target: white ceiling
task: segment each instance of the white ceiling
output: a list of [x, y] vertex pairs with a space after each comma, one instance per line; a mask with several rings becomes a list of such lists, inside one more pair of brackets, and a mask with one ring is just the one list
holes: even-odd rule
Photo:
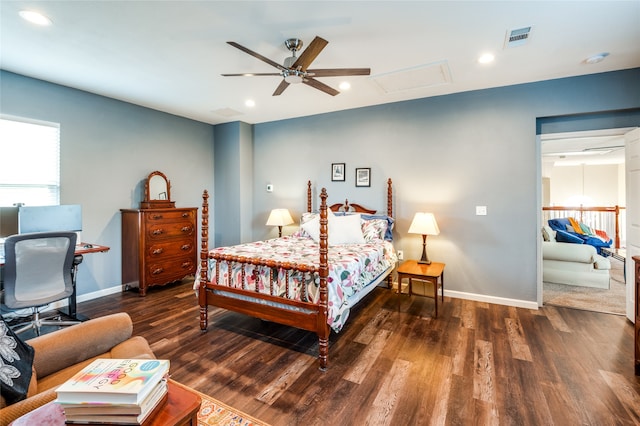
[[[640, 67], [640, 1], [409, 1], [289, 1], [0, 1], [0, 67], [9, 71], [149, 107], [212, 124], [234, 121], [257, 123], [479, 89]], [[280, 81], [280, 77], [221, 77], [221, 73], [272, 72], [276, 69], [225, 43], [232, 40], [281, 64], [289, 54], [283, 43], [286, 38], [299, 37], [308, 45], [317, 34], [330, 42], [310, 68], [371, 67], [371, 76], [350, 77], [351, 89], [333, 97], [305, 85], [292, 85], [279, 97], [271, 96]], [[532, 25], [531, 39], [523, 46], [504, 49], [506, 31]], [[53, 25], [40, 28], [21, 19], [17, 12], [24, 9], [38, 10], [52, 19]], [[483, 52], [492, 52], [497, 59], [491, 65], [481, 65], [476, 60]], [[586, 57], [602, 52], [611, 53], [603, 62], [586, 64]], [[337, 89], [343, 77], [317, 78]], [[257, 104], [252, 109], [244, 105], [249, 98]], [[381, 85], [395, 89], [384, 91]]]

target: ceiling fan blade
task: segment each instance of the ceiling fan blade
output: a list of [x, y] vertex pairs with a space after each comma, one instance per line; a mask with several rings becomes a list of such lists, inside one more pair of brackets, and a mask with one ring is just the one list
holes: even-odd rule
[[231, 76], [249, 76], [247, 77], [254, 76], [280, 76], [283, 74], [279, 73], [241, 73], [237, 74], [221, 74], [221, 76], [226, 76], [224, 77]]
[[312, 77], [320, 77], [343, 76], [349, 76], [370, 75], [370, 68], [345, 68], [341, 69], [309, 69], [306, 71], [314, 76]]
[[293, 69], [301, 69], [302, 71], [306, 71], [308, 67], [312, 62], [324, 48], [329, 42], [317, 36], [316, 36], [312, 42], [309, 45], [297, 59], [292, 66]]
[[332, 96], [334, 96], [340, 93], [339, 91], [319, 81], [309, 77], [307, 77], [301, 81], [305, 84], [324, 92]]
[[287, 82], [283, 79], [272, 95], [273, 96], [278, 96], [283, 93], [285, 89], [289, 86], [289, 83]]
[[232, 41], [228, 41], [227, 43], [236, 48], [262, 61], [278, 69], [282, 70], [286, 69], [283, 66], [245, 47], [237, 43]]

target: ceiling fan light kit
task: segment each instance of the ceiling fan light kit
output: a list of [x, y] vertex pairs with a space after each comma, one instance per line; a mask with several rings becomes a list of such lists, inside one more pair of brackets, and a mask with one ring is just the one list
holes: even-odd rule
[[279, 96], [291, 84], [297, 84], [302, 83], [328, 94], [334, 96], [341, 92], [315, 79], [314, 77], [328, 77], [345, 76], [370, 75], [370, 68], [317, 69], [307, 69], [328, 43], [329, 42], [317, 36], [302, 53], [298, 58], [295, 53], [303, 47], [303, 41], [298, 38], [290, 38], [284, 41], [285, 46], [293, 55], [285, 59], [282, 65], [251, 50], [235, 42], [231, 41], [226, 43], [278, 69], [279, 73], [255, 73], [221, 74], [226, 77], [234, 76], [281, 76], [283, 79], [274, 92], [272, 96]]

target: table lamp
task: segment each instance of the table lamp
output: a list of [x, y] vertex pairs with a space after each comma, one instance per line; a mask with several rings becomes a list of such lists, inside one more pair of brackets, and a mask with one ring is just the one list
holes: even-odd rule
[[422, 254], [421, 259], [417, 262], [420, 264], [431, 264], [431, 262], [428, 258], [426, 250], [426, 239], [427, 235], [439, 235], [439, 229], [433, 214], [431, 213], [418, 212], [415, 215], [408, 232], [415, 234], [421, 234], [423, 241]]
[[290, 224], [295, 223], [294, 222], [288, 210], [286, 209], [273, 209], [270, 214], [268, 219], [266, 223], [267, 226], [278, 226], [279, 233], [279, 237], [283, 236], [282, 235], [282, 227]]

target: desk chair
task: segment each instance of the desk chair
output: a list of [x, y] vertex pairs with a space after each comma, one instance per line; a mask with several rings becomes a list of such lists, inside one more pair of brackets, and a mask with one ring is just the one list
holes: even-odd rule
[[40, 336], [40, 328], [44, 325], [64, 326], [76, 324], [80, 321], [44, 320], [40, 318], [40, 309], [53, 302], [68, 298], [74, 292], [73, 278], [72, 274], [75, 248], [77, 235], [72, 232], [42, 232], [13, 235], [5, 239], [4, 294], [3, 304], [10, 309], [32, 308], [32, 318], [29, 324], [14, 330], [17, 334], [33, 328], [36, 334]]

